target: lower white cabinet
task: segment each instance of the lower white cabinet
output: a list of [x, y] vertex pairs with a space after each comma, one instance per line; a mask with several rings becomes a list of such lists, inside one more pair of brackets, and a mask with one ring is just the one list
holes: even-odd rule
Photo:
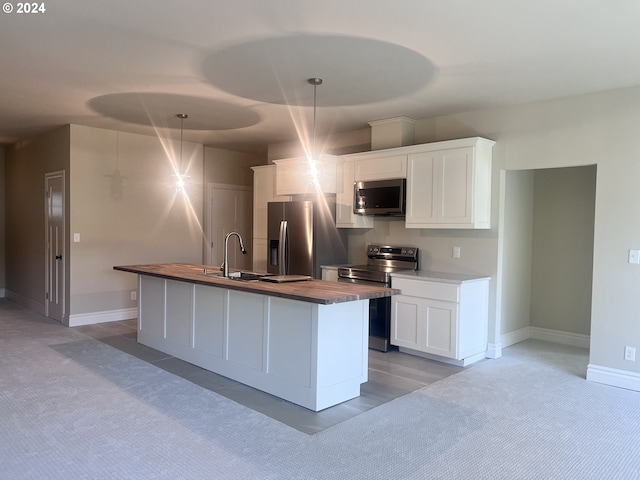
[[[392, 296], [391, 334], [391, 343], [407, 353], [432, 355], [452, 360], [452, 364], [467, 365], [485, 357], [487, 342], [489, 277], [479, 277], [445, 274], [418, 274], [396, 275], [392, 276], [392, 287], [400, 289], [403, 294]], [[437, 275], [442, 275], [442, 280], [438, 279]]]

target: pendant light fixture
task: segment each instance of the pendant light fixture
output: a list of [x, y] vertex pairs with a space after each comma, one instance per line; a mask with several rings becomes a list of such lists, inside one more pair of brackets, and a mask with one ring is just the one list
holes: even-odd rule
[[318, 158], [316, 148], [316, 126], [317, 104], [317, 87], [323, 83], [323, 80], [320, 78], [310, 78], [306, 81], [314, 87], [313, 106], [312, 140], [311, 151], [309, 158], [310, 169], [310, 173], [315, 179], [317, 176], [317, 164]]
[[186, 182], [187, 176], [183, 172], [182, 166], [183, 146], [183, 124], [184, 120], [188, 118], [188, 115], [184, 113], [180, 113], [175, 116], [180, 118], [180, 153], [177, 174], [176, 188], [177, 192], [181, 193], [185, 193]]

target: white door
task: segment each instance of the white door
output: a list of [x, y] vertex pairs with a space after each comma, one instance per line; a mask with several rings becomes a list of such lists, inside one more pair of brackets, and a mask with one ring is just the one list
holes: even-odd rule
[[227, 233], [236, 231], [241, 235], [247, 254], [241, 254], [238, 239], [234, 236], [229, 239], [228, 257], [230, 268], [252, 270], [252, 225], [253, 195], [250, 187], [230, 185], [211, 184], [209, 190], [209, 228], [210, 248], [208, 264], [215, 266], [222, 264], [224, 255], [224, 239]]
[[65, 268], [66, 262], [65, 239], [65, 218], [64, 214], [65, 206], [64, 202], [65, 196], [65, 181], [64, 172], [56, 172], [45, 175], [45, 198], [46, 246], [45, 285], [46, 289], [45, 296], [45, 315], [62, 323], [65, 315]]

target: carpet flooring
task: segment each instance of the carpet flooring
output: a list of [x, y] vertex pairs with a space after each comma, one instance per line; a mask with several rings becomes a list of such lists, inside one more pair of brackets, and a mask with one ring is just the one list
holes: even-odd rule
[[640, 479], [640, 393], [585, 381], [587, 350], [529, 340], [505, 349], [503, 357], [481, 363], [311, 435], [305, 433], [73, 329], [4, 303], [0, 323], [0, 479], [11, 479], [495, 479]]

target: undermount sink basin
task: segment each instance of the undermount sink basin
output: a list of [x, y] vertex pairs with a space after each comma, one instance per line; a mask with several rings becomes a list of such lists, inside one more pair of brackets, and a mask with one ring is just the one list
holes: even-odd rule
[[[271, 275], [266, 273], [248, 272], [241, 271], [239, 272], [230, 272], [228, 278], [232, 280], [247, 281], [257, 281], [266, 276]], [[208, 276], [213, 276], [223, 278], [225, 278], [222, 273], [218, 272], [214, 273], [205, 272], [204, 274]]]

